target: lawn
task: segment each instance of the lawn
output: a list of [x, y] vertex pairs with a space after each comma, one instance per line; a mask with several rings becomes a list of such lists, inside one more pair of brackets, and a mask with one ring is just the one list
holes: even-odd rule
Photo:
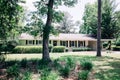
[[[93, 63], [93, 67], [90, 71], [87, 78], [90, 80], [120, 80], [120, 56], [119, 52], [113, 52], [109, 53], [105, 52], [102, 52], [103, 57], [95, 57], [96, 52], [71, 52], [67, 53], [52, 53], [50, 54], [55, 65], [40, 66], [35, 65], [37, 60], [41, 60], [40, 59], [42, 55], [40, 54], [11, 54], [7, 55], [7, 61], [13, 60], [11, 61], [16, 62], [18, 63], [21, 59], [24, 66], [22, 67], [26, 67], [21, 69], [21, 73], [25, 73], [23, 74], [29, 77], [33, 80], [57, 80], [55, 79], [56, 77], [59, 80], [77, 80], [79, 79], [77, 78], [79, 73], [75, 71], [76, 67], [79, 67], [79, 62], [84, 61], [88, 61]], [[66, 69], [61, 69], [64, 71], [61, 73], [68, 72], [63, 70], [68, 70], [69, 74], [70, 75], [66, 77], [68, 78], [62, 76], [59, 70], [60, 69], [55, 67], [57, 67], [56, 65], [60, 65], [56, 62], [58, 61], [61, 65], [65, 65], [69, 60], [69, 64], [73, 63], [74, 68], [70, 68], [70, 73], [68, 68]], [[32, 66], [30, 61], [33, 61], [34, 63]], [[39, 77], [43, 75], [48, 77], [42, 77], [41, 78]], [[26, 64], [25, 60], [28, 60], [27, 61], [27, 65], [25, 66], [24, 65]], [[80, 65], [80, 70], [78, 71], [82, 71], [82, 70]], [[24, 80], [31, 80], [29, 79], [21, 79]], [[19, 61], [14, 61], [16, 59]], [[41, 74], [44, 73], [46, 74]], [[68, 73], [64, 74], [65, 75]], [[49, 66], [49, 68], [47, 67]], [[24, 69], [24, 71], [22, 70]], [[28, 70], [28, 74], [27, 72]], [[80, 80], [82, 80], [81, 78]], [[42, 73], [39, 73], [40, 72]]]

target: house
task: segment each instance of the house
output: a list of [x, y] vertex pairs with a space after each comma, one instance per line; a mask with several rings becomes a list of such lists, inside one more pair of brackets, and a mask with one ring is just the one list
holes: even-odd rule
[[[97, 39], [93, 37], [89, 36], [91, 35], [83, 34], [73, 34], [69, 33], [71, 34], [60, 33], [60, 34], [56, 36], [57, 35], [50, 35], [49, 39], [49, 43], [53, 45], [54, 46], [65, 46], [69, 48], [76, 47], [76, 48], [83, 47], [88, 47], [94, 50], [98, 49], [97, 48]], [[20, 44], [21, 45], [42, 45], [42, 37], [36, 36], [38, 37], [35, 37], [31, 35], [26, 33], [22, 33], [19, 38]], [[111, 40], [109, 39], [102, 39], [101, 41], [103, 42]]]

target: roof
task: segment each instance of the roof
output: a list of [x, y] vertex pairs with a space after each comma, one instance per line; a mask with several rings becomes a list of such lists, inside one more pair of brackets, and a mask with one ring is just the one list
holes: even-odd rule
[[[85, 40], [90, 41], [96, 41], [97, 39], [93, 37], [89, 36], [91, 35], [83, 34], [77, 34], [67, 33], [69, 34], [65, 33], [61, 33], [58, 35], [50, 35], [50, 40], [69, 40], [73, 41], [71, 40], [75, 41], [79, 40], [80, 41], [87, 41]], [[26, 33], [22, 33], [19, 38], [21, 40], [34, 40], [34, 39], [38, 40], [41, 39], [39, 40], [43, 39], [39, 36], [35, 37], [31, 35]], [[102, 41], [107, 41], [111, 39], [109, 39], [102, 39]]]

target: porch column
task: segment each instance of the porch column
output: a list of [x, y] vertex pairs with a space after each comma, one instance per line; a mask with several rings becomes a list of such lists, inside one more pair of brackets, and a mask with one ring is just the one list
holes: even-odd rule
[[78, 46], [78, 39], [77, 41], [77, 48]]
[[57, 41], [57, 46], [60, 46], [60, 40]]
[[85, 41], [85, 47], [89, 46], [88, 45], [88, 41]]
[[51, 45], [53, 45], [53, 40], [51, 40]]
[[69, 39], [68, 42], [68, 47], [70, 47], [69, 43]]

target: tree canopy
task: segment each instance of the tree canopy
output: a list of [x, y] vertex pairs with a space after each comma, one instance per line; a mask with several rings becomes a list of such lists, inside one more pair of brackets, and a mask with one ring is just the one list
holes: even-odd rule
[[19, 5], [19, 4], [21, 0], [0, 0], [0, 38], [1, 40], [5, 40], [9, 37], [10, 37], [12, 32], [14, 32], [13, 28], [14, 29], [18, 29], [19, 24], [18, 26], [18, 24], [20, 19], [20, 15], [23, 10], [22, 6]]
[[[63, 14], [61, 13], [62, 12], [57, 10], [58, 6], [64, 5], [70, 7], [75, 5], [76, 2], [77, 4], [77, 0], [40, 0], [34, 3], [34, 4], [37, 9], [37, 11], [33, 13], [38, 16], [36, 18], [35, 19], [37, 18], [38, 21], [34, 20], [36, 21], [32, 21], [36, 23], [34, 25], [38, 26], [39, 30], [39, 31], [37, 32], [42, 31], [43, 37], [43, 55], [42, 59], [45, 60], [50, 61], [49, 52], [49, 47], [48, 49], [49, 43], [49, 35], [53, 30], [54, 29], [53, 24], [54, 23], [60, 22], [62, 20]], [[44, 21], [42, 20], [45, 20], [45, 23], [43, 23]], [[43, 24], [42, 26], [39, 24]], [[35, 18], [33, 18], [31, 18], [33, 19]]]
[[[116, 10], [115, 12], [116, 4], [113, 2], [116, 0], [103, 0], [102, 3], [102, 9], [101, 7], [102, 11], [102, 17], [101, 32], [101, 37], [105, 39], [106, 37], [106, 39], [115, 38], [115, 36], [119, 29], [118, 28], [117, 23], [117, 19], [115, 18], [115, 14]], [[84, 14], [83, 19], [84, 22], [80, 28], [81, 29], [80, 32], [83, 33], [91, 34], [96, 37], [97, 37], [97, 6], [96, 8], [97, 4], [95, 3], [93, 4], [88, 4], [86, 5]]]

